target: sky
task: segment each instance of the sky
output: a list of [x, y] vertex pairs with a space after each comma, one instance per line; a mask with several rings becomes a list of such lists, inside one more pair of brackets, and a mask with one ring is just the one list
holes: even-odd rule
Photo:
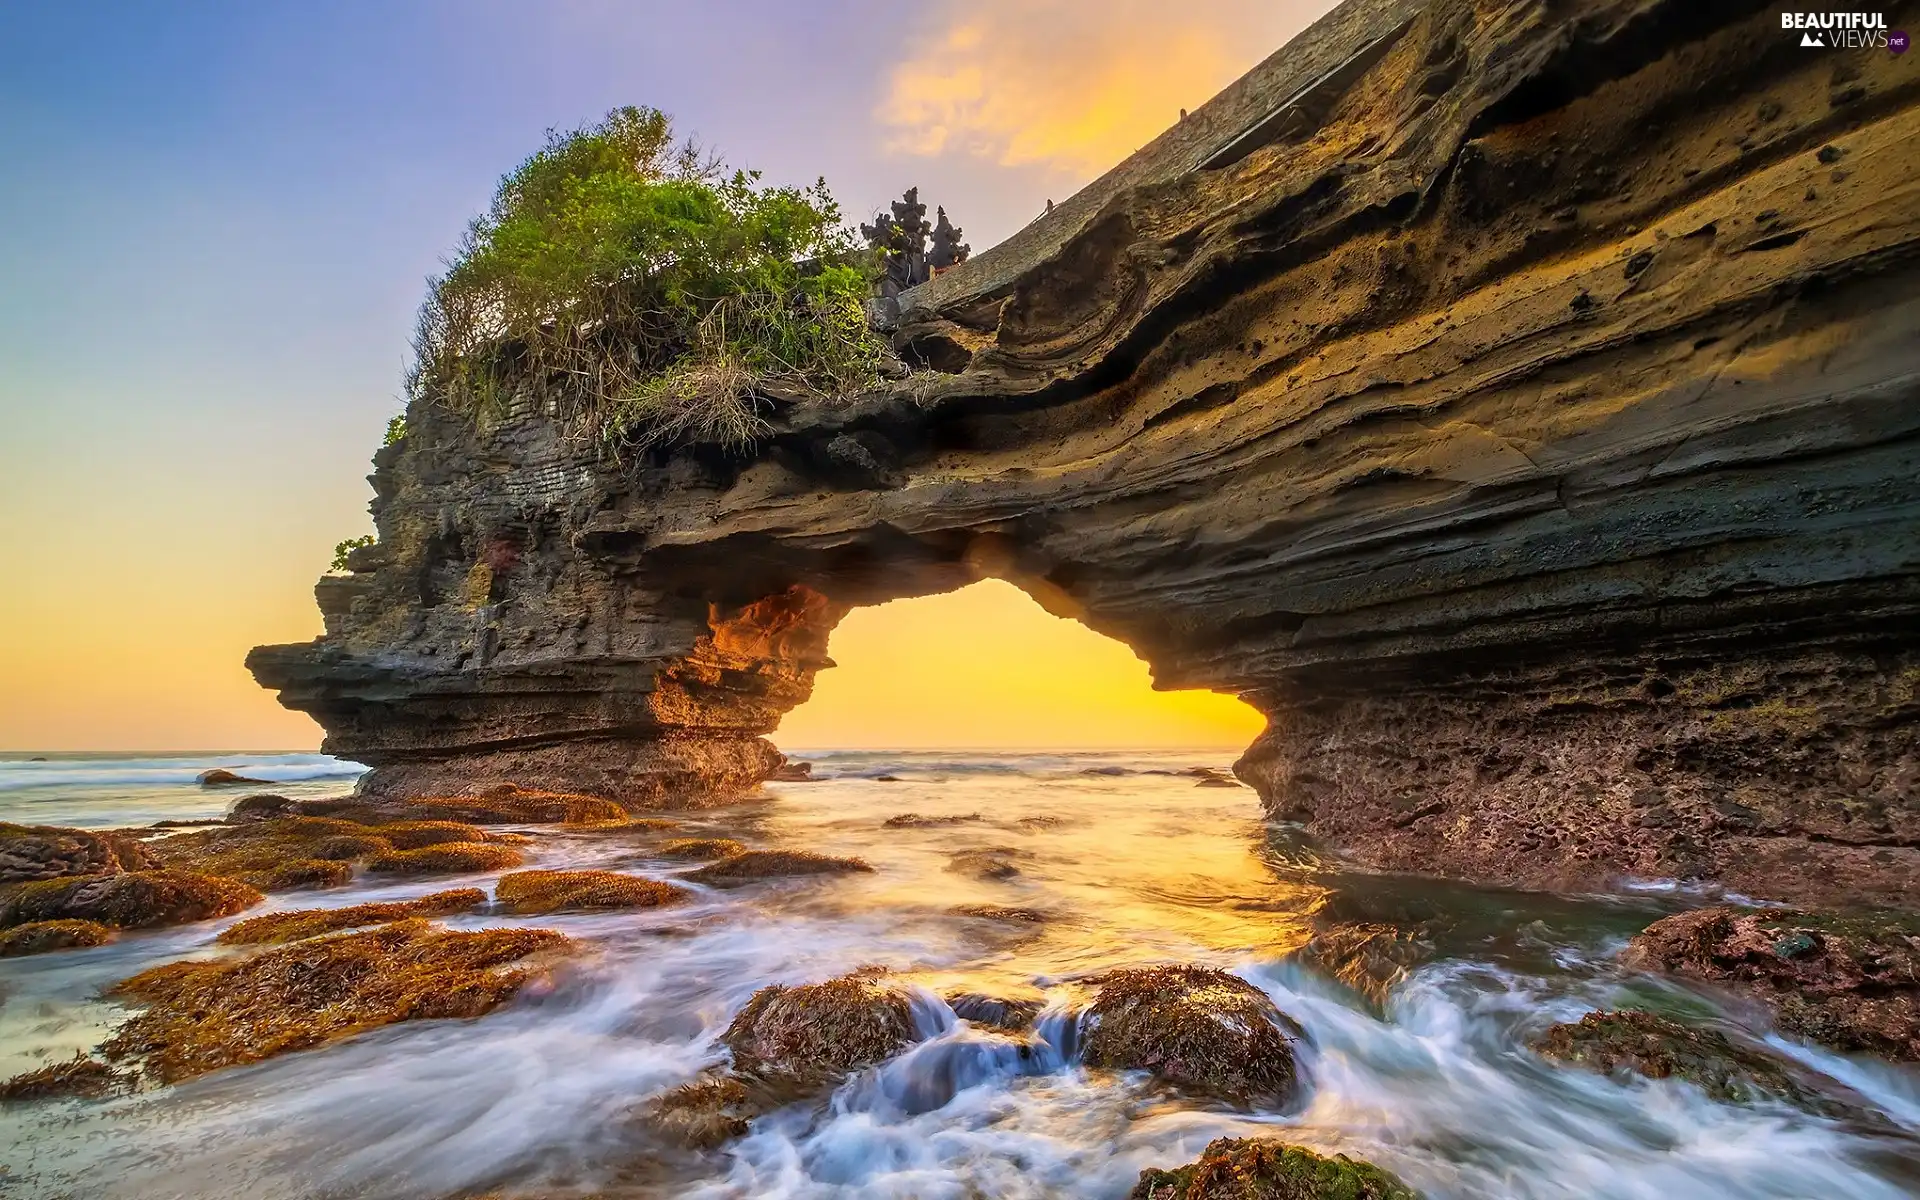
[[[413, 317], [427, 279], [499, 179], [553, 128], [576, 128], [625, 103], [674, 113], [680, 129], [777, 183], [828, 182], [852, 219], [912, 186], [948, 210], [977, 251], [1002, 239], [1161, 131], [1331, 7], [1331, 0], [922, 0], [911, 5], [777, 0], [492, 2], [205, 0], [190, 5], [22, 0], [0, 6], [0, 562], [0, 749], [308, 749], [320, 731], [257, 687], [240, 664], [249, 646], [318, 636], [311, 588], [339, 540], [369, 531], [367, 462], [398, 399]], [[1244, 743], [1246, 713], [1147, 693], [1144, 674], [1095, 669], [1086, 629], [1046, 617], [1009, 586], [856, 612], [833, 640], [840, 667], [779, 739], [813, 746], [942, 744], [969, 719], [1028, 696], [1025, 744], [1081, 745], [1090, 712], [1126, 713], [1137, 744]], [[940, 693], [941, 656], [861, 667], [861, 645], [927, 645], [956, 616], [977, 627], [976, 647], [1021, 646]], [[904, 679], [926, 697], [915, 726], [873, 716]], [[1078, 704], [1057, 685], [1084, 670]]]

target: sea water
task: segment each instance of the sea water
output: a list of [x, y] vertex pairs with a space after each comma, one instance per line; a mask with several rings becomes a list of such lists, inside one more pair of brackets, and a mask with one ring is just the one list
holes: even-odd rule
[[[1295, 828], [1265, 820], [1252, 793], [1178, 772], [1225, 762], [1202, 754], [831, 753], [812, 756], [818, 782], [769, 785], [762, 799], [678, 816], [673, 831], [530, 829], [529, 866], [614, 869], [668, 879], [693, 868], [656, 855], [668, 837], [704, 836], [865, 858], [874, 874], [763, 881], [660, 910], [519, 919], [482, 913], [446, 918], [454, 928], [524, 925], [559, 928], [588, 948], [546, 983], [479, 1021], [419, 1021], [122, 1099], [0, 1107], [0, 1196], [446, 1199], [484, 1195], [663, 1197], [1124, 1197], [1143, 1167], [1187, 1163], [1215, 1136], [1263, 1135], [1376, 1161], [1431, 1197], [1867, 1198], [1920, 1196], [1920, 1078], [1911, 1070], [1833, 1054], [1771, 1034], [1735, 1001], [1619, 970], [1614, 955], [1637, 928], [1701, 898], [1670, 887], [1611, 897], [1519, 893], [1365, 872], [1310, 847]], [[818, 1099], [761, 1117], [742, 1139], [703, 1155], [659, 1143], [639, 1114], [648, 1100], [724, 1060], [717, 1035], [757, 987], [817, 980], [877, 963], [917, 986], [919, 1043]], [[1076, 982], [1114, 967], [1169, 962], [1215, 964], [1256, 984], [1304, 1027], [1305, 1101], [1284, 1111], [1241, 1110], [1165, 1093], [1142, 1075], [1085, 1070], [1075, 1058]], [[1618, 1080], [1549, 1064], [1525, 1047], [1546, 1025], [1628, 1002], [1741, 1023], [1881, 1116], [1831, 1120], [1779, 1105], [1719, 1104], [1682, 1081]], [[93, 827], [217, 816], [235, 793], [198, 788], [196, 774], [218, 765], [300, 796], [344, 792], [359, 768], [320, 756], [87, 756], [0, 762], [0, 819]], [[157, 962], [215, 954], [219, 921], [124, 936], [106, 947], [0, 961], [0, 1077], [98, 1043], [126, 1013], [103, 989]], [[1297, 961], [1297, 950], [1333, 914], [1420, 929], [1436, 948], [1376, 1005]], [[1038, 997], [1048, 1004], [1026, 1049], [957, 1017], [942, 997], [963, 991]], [[489, 881], [476, 875], [276, 895], [257, 912], [401, 898]], [[949, 869], [957, 852], [995, 849], [1018, 873], [985, 880]], [[1032, 909], [1039, 922], [985, 919], [955, 911], [976, 904]], [[967, 819], [948, 824], [886, 825], [903, 813]]]

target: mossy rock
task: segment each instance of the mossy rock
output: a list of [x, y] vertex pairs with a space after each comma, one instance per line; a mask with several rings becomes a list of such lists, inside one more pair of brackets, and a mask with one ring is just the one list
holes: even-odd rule
[[1151, 1169], [1143, 1171], [1128, 1200], [1418, 1200], [1418, 1194], [1382, 1169], [1344, 1155], [1327, 1156], [1271, 1138], [1220, 1138], [1209, 1144], [1198, 1161], [1175, 1170]]
[[0, 906], [0, 927], [69, 920], [89, 921], [118, 928], [141, 928], [190, 922], [230, 915], [261, 902], [265, 898], [252, 887], [236, 880], [176, 870], [154, 870], [44, 881], [15, 887]]
[[961, 905], [949, 910], [956, 915], [996, 921], [1032, 924], [1042, 924], [1050, 919], [1047, 913], [1036, 909], [1021, 907], [983, 904]]
[[508, 846], [495, 844], [454, 842], [432, 845], [410, 850], [396, 850], [376, 856], [368, 861], [367, 870], [378, 873], [418, 875], [476, 873], [508, 869], [522, 865], [525, 860], [520, 852]]
[[113, 831], [95, 831], [53, 826], [30, 826], [0, 822], [0, 885], [30, 882], [66, 877], [108, 874], [152, 869], [158, 862], [141, 842]]
[[565, 911], [658, 907], [683, 902], [692, 896], [686, 889], [656, 880], [614, 872], [595, 870], [532, 870], [507, 874], [496, 883], [495, 898], [503, 907], [519, 915], [534, 915]]
[[214, 1070], [326, 1044], [374, 1028], [414, 1019], [474, 1018], [487, 1013], [514, 995], [536, 972], [524, 959], [567, 950], [571, 940], [550, 930], [500, 929], [450, 931], [418, 918], [358, 932], [304, 940], [241, 959], [174, 962], [123, 980], [112, 993], [149, 1004], [115, 1032], [100, 1050], [110, 1060], [138, 1060], [153, 1079], [170, 1083]]
[[223, 931], [216, 940], [223, 945], [283, 944], [356, 927], [393, 922], [418, 917], [448, 915], [477, 909], [487, 904], [487, 894], [477, 887], [441, 891], [410, 901], [367, 903], [339, 908], [271, 913], [241, 921]]
[[733, 1053], [735, 1067], [748, 1075], [822, 1081], [835, 1079], [888, 1058], [912, 1042], [916, 1036], [907, 988], [879, 973], [858, 972], [822, 982], [795, 986], [777, 985], [759, 989], [732, 1021], [720, 1039]]
[[805, 851], [751, 850], [718, 861], [687, 874], [685, 878], [707, 884], [726, 886], [771, 878], [831, 874], [871, 873], [874, 869], [862, 859], [839, 857]]
[[729, 838], [682, 838], [669, 841], [662, 845], [656, 853], [663, 858], [698, 861], [728, 858], [747, 852], [747, 847], [737, 840]]
[[1746, 991], [1770, 1007], [1780, 1028], [1843, 1051], [1871, 1053], [1898, 1061], [1920, 1061], [1920, 918], [1904, 913], [1871, 912], [1827, 915], [1778, 908], [1746, 911], [1726, 906], [1679, 913], [1653, 923], [1634, 939], [1622, 957], [1627, 966], [1668, 972]]
[[1299, 962], [1334, 978], [1376, 1006], [1383, 1005], [1392, 988], [1404, 980], [1411, 970], [1433, 957], [1435, 950], [1433, 942], [1417, 933], [1388, 924], [1373, 922], [1353, 922], [1334, 925], [1317, 933], [1299, 953]]
[[1531, 1043], [1533, 1049], [1544, 1056], [1606, 1074], [1629, 1072], [1655, 1079], [1679, 1078], [1692, 1083], [1716, 1101], [1734, 1103], [1765, 1099], [1781, 1100], [1811, 1112], [1831, 1116], [1845, 1116], [1852, 1108], [1822, 1097], [1801, 1085], [1778, 1058], [1735, 1044], [1718, 1031], [1692, 1028], [1652, 1013], [1631, 1010], [1588, 1013], [1578, 1021], [1553, 1025]]
[[22, 956], [67, 949], [92, 947], [105, 944], [113, 939], [114, 933], [110, 927], [92, 920], [58, 919], [24, 924], [0, 932], [0, 957]]
[[97, 1099], [108, 1095], [123, 1085], [126, 1079], [109, 1065], [78, 1053], [74, 1058], [22, 1073], [0, 1083], [0, 1103], [20, 1103], [63, 1098]]
[[658, 1096], [641, 1108], [641, 1118], [655, 1133], [681, 1145], [700, 1150], [714, 1149], [727, 1141], [745, 1135], [752, 1119], [776, 1105], [772, 1099], [737, 1076], [716, 1073], [707, 1075]]
[[398, 821], [378, 827], [378, 837], [385, 839], [394, 849], [407, 850], [449, 843], [481, 843], [491, 841], [490, 834], [477, 826], [462, 822], [442, 820]]
[[392, 845], [376, 830], [348, 820], [299, 816], [262, 816], [234, 825], [196, 830], [153, 840], [149, 847], [165, 865], [234, 878], [267, 892], [336, 887], [352, 881], [354, 864], [391, 851]]
[[627, 810], [615, 802], [598, 797], [530, 789], [504, 783], [475, 796], [414, 797], [373, 800], [356, 797], [300, 803], [300, 812], [323, 816], [336, 816], [375, 826], [428, 821], [451, 821], [479, 825], [516, 824], [556, 824], [587, 827], [625, 825], [631, 820]]
[[1147, 1071], [1172, 1087], [1240, 1103], [1290, 1103], [1300, 1090], [1293, 1045], [1301, 1030], [1256, 987], [1224, 971], [1195, 966], [1165, 966], [1116, 971], [1095, 981], [1099, 989], [1083, 1020], [1082, 1059], [1089, 1067]]

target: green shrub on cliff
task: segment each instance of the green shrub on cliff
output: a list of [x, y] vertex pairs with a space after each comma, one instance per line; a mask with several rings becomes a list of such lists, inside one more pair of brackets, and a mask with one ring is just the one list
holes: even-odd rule
[[615, 109], [599, 124], [549, 136], [547, 144], [502, 180], [490, 209], [473, 223], [444, 276], [432, 282], [417, 334], [409, 392], [476, 415], [524, 398], [584, 433], [640, 444], [686, 436], [732, 444], [749, 443], [762, 427], [753, 396], [766, 386], [814, 396], [845, 392], [873, 382], [885, 346], [868, 328], [864, 306], [871, 284], [866, 256], [856, 250], [824, 181], [808, 188], [763, 186], [757, 172], [729, 171], [689, 143], [675, 144], [670, 119], [656, 109]]

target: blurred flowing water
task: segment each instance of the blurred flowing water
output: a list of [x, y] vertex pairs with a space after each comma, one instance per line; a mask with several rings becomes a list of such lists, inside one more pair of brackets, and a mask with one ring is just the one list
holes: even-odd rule
[[[1718, 1104], [1683, 1082], [1611, 1079], [1547, 1064], [1524, 1048], [1532, 1033], [1593, 1008], [1632, 1003], [1722, 1019], [1716, 1000], [1617, 970], [1612, 955], [1645, 922], [1698, 900], [1672, 888], [1604, 898], [1518, 893], [1361, 872], [1310, 850], [1290, 828], [1264, 821], [1252, 792], [1173, 772], [1225, 762], [1194, 755], [829, 753], [815, 756], [817, 783], [771, 785], [768, 798], [680, 817], [675, 831], [537, 831], [529, 866], [609, 868], [668, 878], [692, 868], [655, 855], [670, 836], [732, 836], [758, 848], [798, 848], [867, 858], [875, 874], [766, 881], [658, 911], [520, 919], [478, 914], [448, 919], [454, 927], [520, 924], [559, 928], [591, 947], [546, 985], [481, 1021], [406, 1023], [330, 1046], [115, 1100], [0, 1107], [0, 1196], [443, 1199], [481, 1196], [1124, 1197], [1142, 1167], [1190, 1162], [1214, 1136], [1265, 1134], [1377, 1161], [1431, 1197], [1886, 1198], [1920, 1195], [1920, 1075], [1775, 1039], [1779, 1047], [1868, 1100], [1885, 1121], [1843, 1123], [1780, 1106]], [[922, 988], [919, 1044], [821, 1098], [761, 1117], [743, 1139], [704, 1155], [660, 1144], [635, 1114], [643, 1102], [724, 1058], [716, 1036], [757, 987], [824, 979], [872, 963], [896, 969]], [[1117, 966], [1178, 961], [1221, 965], [1256, 983], [1306, 1028], [1309, 1095], [1293, 1112], [1238, 1111], [1162, 1093], [1143, 1077], [1085, 1070], [1075, 1061], [1074, 980]], [[192, 787], [197, 771], [220, 765], [306, 795], [343, 791], [355, 768], [316, 756], [117, 759], [67, 756], [52, 764], [0, 763], [0, 819], [95, 826], [216, 815], [233, 796]], [[224, 921], [127, 936], [107, 947], [0, 962], [0, 1076], [94, 1045], [124, 1012], [98, 995], [114, 981], [166, 959], [211, 954]], [[1376, 1006], [1293, 959], [1312, 932], [1343, 920], [1419, 929], [1436, 950]], [[960, 1020], [941, 997], [963, 991], [1039, 999], [1048, 1005], [1027, 1043]], [[263, 911], [407, 897], [487, 877], [440, 878], [275, 896]], [[953, 854], [990, 848], [1018, 869], [1002, 879], [951, 871]], [[1030, 909], [1041, 921], [987, 919], [954, 911], [975, 904]], [[979, 819], [888, 827], [901, 814]]]

